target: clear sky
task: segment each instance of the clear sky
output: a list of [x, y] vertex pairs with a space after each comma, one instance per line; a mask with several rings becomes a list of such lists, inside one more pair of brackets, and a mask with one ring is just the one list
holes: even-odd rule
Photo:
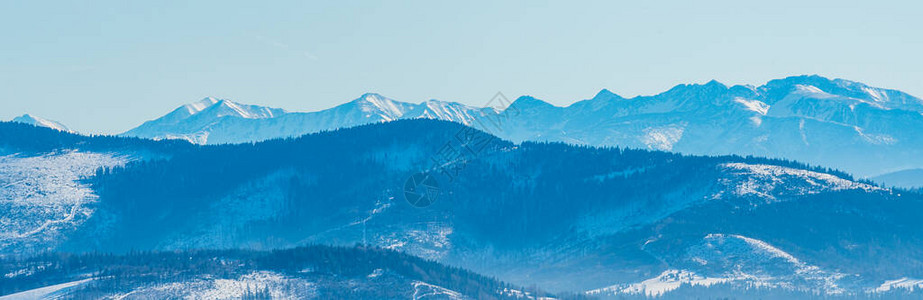
[[410, 2], [347, 1], [244, 1], [0, 1], [0, 113], [1, 121], [26, 112], [58, 121], [84, 133], [119, 133], [186, 103], [210, 96], [298, 111], [321, 110], [353, 99], [366, 92], [377, 92], [394, 99], [411, 102], [435, 99], [482, 105], [499, 90], [511, 97], [528, 94], [560, 106], [591, 97], [603, 87], [623, 96], [656, 94], [680, 83], [703, 83], [714, 78], [727, 84], [762, 84], [771, 79], [800, 74], [813, 74], [854, 80], [923, 97], [923, 1], [608, 1], [590, 2], [500, 1]]

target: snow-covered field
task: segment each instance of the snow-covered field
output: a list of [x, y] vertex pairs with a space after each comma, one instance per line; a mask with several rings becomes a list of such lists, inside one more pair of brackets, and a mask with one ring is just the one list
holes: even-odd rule
[[203, 278], [187, 281], [142, 287], [126, 293], [112, 295], [109, 299], [211, 299], [240, 299], [246, 294], [253, 294], [259, 292], [267, 291], [273, 299], [312, 299], [317, 297], [315, 285], [303, 279], [289, 277], [278, 273], [266, 271], [258, 271], [231, 279]]

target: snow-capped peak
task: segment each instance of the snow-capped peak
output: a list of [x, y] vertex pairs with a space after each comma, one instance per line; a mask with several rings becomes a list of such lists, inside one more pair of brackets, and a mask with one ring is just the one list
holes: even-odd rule
[[406, 112], [405, 108], [394, 100], [375, 93], [366, 93], [361, 96], [352, 102], [354, 104], [362, 111], [366, 113], [381, 113], [386, 119], [395, 120], [401, 117]]
[[281, 109], [252, 105], [243, 104], [228, 100], [212, 97], [207, 97], [199, 101], [183, 105], [165, 118], [168, 119], [185, 119], [195, 115], [206, 115], [212, 118], [226, 117], [226, 116], [249, 119], [256, 119], [273, 118], [286, 112]]
[[779, 99], [792, 92], [803, 93], [807, 91], [804, 87], [809, 87], [817, 95], [836, 95], [839, 99], [849, 101], [858, 101], [868, 103], [876, 107], [888, 109], [898, 109], [923, 112], [923, 100], [896, 90], [872, 87], [862, 83], [843, 79], [831, 79], [816, 75], [800, 75], [770, 81], [763, 86], [759, 88], [762, 92]]
[[249, 119], [261, 119], [272, 118], [284, 113], [285, 110], [254, 105], [246, 105], [227, 100], [220, 100], [202, 112], [204, 113], [211, 113], [213, 117], [223, 117], [228, 116]]
[[[419, 118], [438, 119], [471, 125], [480, 118], [496, 118], [501, 112], [504, 128], [499, 137], [513, 141], [553, 141], [601, 146], [637, 147], [667, 150], [691, 154], [732, 154], [783, 157], [842, 169], [860, 176], [869, 176], [902, 169], [923, 167], [913, 159], [918, 154], [901, 149], [917, 149], [923, 141], [917, 133], [901, 129], [919, 127], [923, 122], [923, 100], [898, 91], [872, 87], [855, 82], [812, 75], [773, 80], [759, 86], [738, 85], [728, 86], [715, 80], [693, 84], [681, 84], [656, 95], [623, 98], [608, 90], [600, 90], [594, 97], [566, 106], [556, 106], [530, 96], [515, 98], [508, 113], [491, 103], [489, 108], [476, 108], [451, 102], [431, 101], [411, 103], [393, 100], [376, 93], [367, 93], [334, 108], [312, 112], [286, 112], [213, 98], [207, 98], [180, 108], [164, 117], [131, 131], [125, 135], [152, 138], [196, 137], [189, 140], [211, 143], [237, 143], [298, 136], [310, 133], [373, 123]], [[883, 160], [874, 163], [851, 157], [847, 153], [874, 153]]]
[[44, 127], [54, 129], [59, 131], [68, 132], [73, 132], [67, 127], [61, 123], [56, 121], [50, 120], [28, 114], [23, 115], [15, 118], [11, 121], [28, 124], [40, 127]]
[[810, 96], [814, 98], [831, 98], [836, 96], [826, 92], [819, 88], [813, 85], [801, 84], [794, 85], [794, 89], [793, 94], [799, 94], [803, 96]]

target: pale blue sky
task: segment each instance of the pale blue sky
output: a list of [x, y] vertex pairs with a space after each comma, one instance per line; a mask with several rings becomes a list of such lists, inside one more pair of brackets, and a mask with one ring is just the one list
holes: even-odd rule
[[761, 84], [770, 79], [799, 74], [816, 74], [849, 79], [923, 96], [923, 2], [917, 1], [681, 1], [579, 2], [571, 1], [459, 2], [283, 1], [268, 3], [225, 1], [0, 1], [0, 119], [7, 120], [25, 112], [60, 121], [78, 131], [89, 133], [117, 133], [161, 115], [182, 104], [210, 96], [298, 111], [320, 110], [348, 101], [368, 91], [413, 103], [435, 98], [480, 106], [499, 90], [511, 97], [528, 94], [561, 106], [590, 97], [604, 87], [624, 96], [655, 94], [679, 83], [701, 83], [713, 79], [729, 84]]

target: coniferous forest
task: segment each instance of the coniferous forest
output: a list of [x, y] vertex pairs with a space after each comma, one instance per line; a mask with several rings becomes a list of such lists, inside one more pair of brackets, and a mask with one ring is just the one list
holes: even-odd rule
[[[89, 206], [93, 216], [38, 253], [11, 249], [4, 261], [4, 274], [27, 274], [4, 277], [0, 295], [89, 277], [94, 279], [73, 289], [72, 298], [90, 298], [134, 291], [144, 295], [188, 283], [207, 290], [221, 284], [236, 284], [241, 298], [279, 297], [280, 291], [331, 298], [406, 298], [416, 293], [440, 295], [455, 292], [477, 299], [543, 295], [608, 297], [612, 295], [580, 293], [621, 281], [640, 281], [657, 276], [665, 263], [698, 269], [683, 251], [706, 251], [701, 242], [719, 236], [755, 237], [794, 256], [844, 274], [860, 274], [848, 285], [869, 286], [881, 279], [923, 273], [923, 230], [916, 225], [916, 212], [923, 208], [923, 196], [913, 190], [883, 189], [839, 171], [786, 160], [735, 156], [692, 156], [656, 151], [528, 142], [514, 144], [474, 130], [478, 151], [458, 134], [472, 135], [472, 130], [455, 123], [430, 120], [404, 120], [249, 144], [199, 146], [180, 141], [159, 141], [107, 136], [87, 137], [14, 123], [0, 123], [0, 154], [15, 157], [54, 156], [72, 152], [105, 153], [130, 157], [125, 164], [100, 168], [79, 181], [99, 196]], [[418, 171], [430, 173], [439, 183], [437, 200], [430, 206], [416, 207], [405, 201], [405, 181]], [[747, 286], [729, 283], [702, 291], [703, 287], [684, 285], [671, 295], [735, 295]], [[780, 290], [770, 287], [746, 292], [779, 298], [786, 295], [817, 292]]]

